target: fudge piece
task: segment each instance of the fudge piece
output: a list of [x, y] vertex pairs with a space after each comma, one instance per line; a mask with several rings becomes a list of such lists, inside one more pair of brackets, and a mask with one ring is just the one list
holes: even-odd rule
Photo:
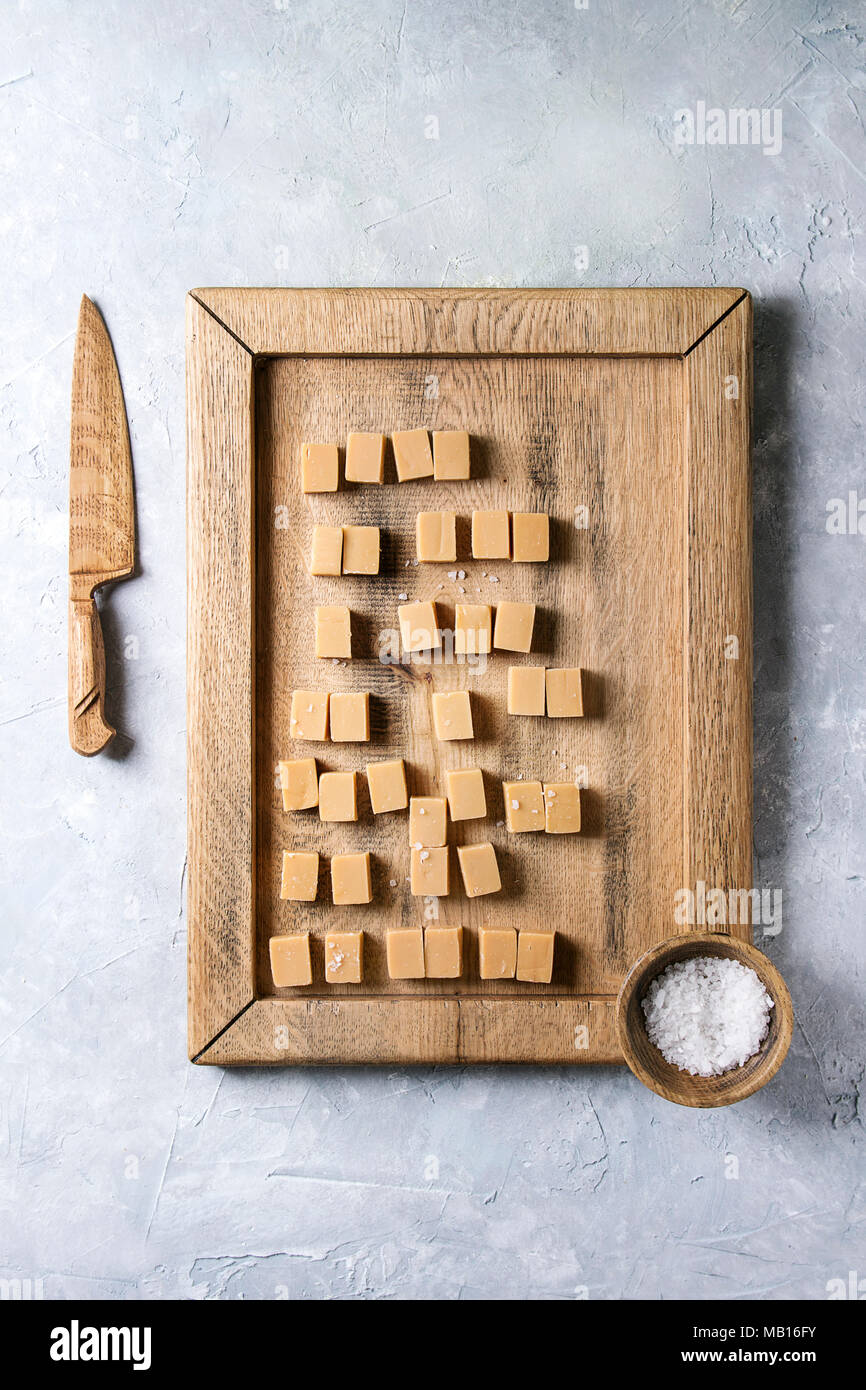
[[409, 841], [412, 846], [419, 849], [444, 846], [447, 838], [446, 812], [447, 808], [446, 799], [437, 797], [411, 797], [409, 805]]
[[433, 459], [434, 479], [443, 481], [452, 480], [464, 480], [470, 478], [470, 453], [469, 434], [465, 431], [433, 431]]
[[312, 972], [308, 932], [296, 934], [271, 937], [269, 944], [270, 962], [274, 986], [278, 988], [304, 986], [312, 983]]
[[349, 432], [347, 441], [345, 471], [345, 477], [348, 482], [372, 484], [382, 484], [384, 480], [384, 465], [385, 435], [380, 433], [358, 432]]
[[372, 901], [372, 889], [370, 852], [332, 855], [331, 864], [332, 900], [335, 905], [345, 905], [366, 904]]
[[378, 574], [380, 559], [380, 532], [377, 526], [343, 526], [342, 574], [371, 575]]
[[472, 511], [471, 540], [472, 556], [477, 559], [508, 559], [510, 555], [510, 534], [509, 513], [505, 511]]
[[290, 736], [294, 739], [318, 741], [328, 741], [329, 692], [295, 690], [292, 696], [290, 716]]
[[517, 562], [534, 562], [547, 561], [549, 557], [549, 519], [547, 513], [522, 513], [514, 512], [512, 516], [512, 561]]
[[573, 783], [544, 784], [545, 816], [545, 831], [550, 834], [577, 833], [581, 828], [581, 792], [579, 787]]
[[446, 772], [446, 786], [449, 811], [452, 821], [458, 821], [485, 817], [487, 813], [483, 775], [479, 768], [451, 770]]
[[434, 726], [436, 737], [441, 741], [470, 739], [474, 736], [469, 692], [464, 691], [440, 692], [432, 694], [432, 706]]
[[454, 650], [456, 654], [480, 655], [490, 653], [492, 645], [492, 611], [490, 605], [478, 604], [464, 604], [458, 603], [455, 607], [455, 623]]
[[507, 701], [507, 712], [511, 715], [545, 715], [545, 692], [546, 684], [544, 667], [524, 667], [509, 667], [508, 672]]
[[399, 482], [433, 476], [434, 470], [428, 432], [422, 428], [414, 430], [394, 432], [391, 436]]
[[410, 856], [410, 891], [412, 895], [426, 897], [443, 897], [449, 895], [450, 887], [449, 856], [447, 846], [418, 849], [412, 848]]
[[338, 606], [316, 607], [315, 632], [315, 654], [318, 659], [348, 659], [352, 657], [351, 640], [351, 616], [348, 607]]
[[435, 602], [422, 601], [399, 606], [398, 615], [403, 651], [407, 653], [439, 649], [441, 645], [441, 640]]
[[339, 479], [339, 466], [338, 447], [333, 444], [301, 443], [301, 461], [302, 489], [304, 493], [337, 492]]
[[315, 757], [278, 762], [284, 812], [313, 808], [318, 805], [318, 786], [317, 767]]
[[535, 603], [505, 601], [497, 606], [493, 640], [494, 648], [517, 652], [528, 653], [531, 649], [535, 612]]
[[506, 825], [509, 832], [545, 831], [545, 803], [541, 781], [532, 782], [503, 782], [503, 790]]
[[410, 928], [389, 930], [386, 935], [386, 956], [389, 975], [393, 979], [413, 979], [424, 978], [425, 972], [423, 933], [421, 928]]
[[323, 773], [319, 780], [319, 811], [321, 821], [345, 822], [358, 820], [356, 775], [354, 771]]
[[499, 979], [514, 978], [516, 970], [517, 948], [517, 933], [515, 929], [501, 928], [481, 927], [479, 931], [479, 974], [482, 979]]
[[453, 927], [428, 927], [424, 933], [425, 969], [426, 978], [450, 979], [461, 977], [463, 969], [463, 929], [460, 925]]
[[310, 573], [315, 576], [339, 576], [342, 571], [343, 529], [339, 527], [316, 525], [313, 529]]
[[418, 512], [416, 520], [416, 543], [417, 557], [420, 562], [447, 562], [456, 560], [456, 516], [454, 512]]
[[330, 697], [330, 735], [332, 742], [353, 742], [370, 741], [369, 692], [333, 692]]
[[280, 896], [282, 900], [304, 901], [311, 902], [316, 900], [318, 890], [319, 860], [319, 852], [284, 851], [282, 859], [281, 889]]
[[518, 980], [536, 983], [550, 983], [552, 975], [555, 933], [535, 930], [521, 930], [518, 935], [516, 975]]
[[371, 807], [375, 814], [404, 809], [408, 806], [408, 797], [404, 761], [398, 759], [377, 764], [367, 765], [366, 770]]
[[546, 673], [546, 685], [547, 713], [550, 718], [583, 716], [582, 670], [578, 668], [564, 668], [562, 669], [548, 669]]
[[474, 845], [458, 847], [458, 857], [465, 889], [467, 896], [472, 898], [500, 891], [501, 883], [494, 847], [490, 842]]
[[327, 932], [325, 939], [325, 979], [327, 983], [335, 984], [360, 983], [363, 975], [363, 931]]

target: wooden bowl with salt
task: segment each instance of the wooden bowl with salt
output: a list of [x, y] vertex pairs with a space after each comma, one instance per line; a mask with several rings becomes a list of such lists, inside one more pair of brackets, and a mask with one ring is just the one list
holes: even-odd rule
[[[728, 934], [706, 932], [674, 936], [649, 949], [633, 964], [622, 983], [617, 1002], [617, 1033], [625, 1061], [638, 1079], [663, 1098], [681, 1105], [702, 1108], [720, 1107], [739, 1101], [759, 1090], [775, 1075], [787, 1053], [793, 1030], [793, 1011], [789, 992], [777, 969], [764, 954], [751, 945]], [[707, 956], [732, 959], [753, 970], [773, 1002], [769, 1018], [769, 1029], [757, 1051], [741, 1065], [715, 1076], [694, 1075], [669, 1062], [648, 1037], [642, 1003], [653, 980], [674, 963]]]

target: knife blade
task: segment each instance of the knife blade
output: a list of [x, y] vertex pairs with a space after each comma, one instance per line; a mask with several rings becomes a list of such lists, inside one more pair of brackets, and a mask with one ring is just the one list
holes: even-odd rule
[[90, 298], [82, 296], [74, 355], [71, 400], [69, 537], [69, 739], [74, 750], [88, 757], [98, 752], [114, 737], [115, 729], [105, 720], [105, 661], [101, 625], [93, 593], [103, 584], [129, 576], [134, 568], [135, 535], [132, 466], [125, 405], [113, 349], [103, 319]]

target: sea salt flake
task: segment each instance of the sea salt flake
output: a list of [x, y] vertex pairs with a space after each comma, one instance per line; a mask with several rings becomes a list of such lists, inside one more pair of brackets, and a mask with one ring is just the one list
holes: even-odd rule
[[720, 1075], [742, 1065], [758, 1051], [768, 1031], [773, 1001], [754, 970], [738, 961], [724, 957], [695, 957], [672, 964], [652, 981], [642, 1002], [648, 1037], [669, 1063], [690, 1074], [704, 1076]]

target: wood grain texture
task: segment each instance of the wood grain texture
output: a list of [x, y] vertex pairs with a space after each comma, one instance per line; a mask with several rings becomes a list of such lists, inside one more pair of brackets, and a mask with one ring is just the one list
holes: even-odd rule
[[133, 571], [135, 539], [132, 467], [125, 403], [109, 335], [98, 309], [86, 295], [81, 299], [74, 354], [71, 401], [69, 517], [68, 703], [69, 740], [74, 750], [88, 757], [97, 753], [114, 737], [115, 731], [104, 716], [106, 671], [100, 616], [93, 598], [94, 591], [103, 584], [129, 576]]
[[114, 736], [116, 731], [105, 718], [106, 668], [101, 622], [94, 598], [81, 600], [70, 599], [68, 609], [68, 721], [70, 743], [74, 750], [84, 756], [91, 756], [101, 751]]
[[[621, 1061], [613, 1014], [616, 991], [633, 959], [674, 930], [674, 894], [703, 866], [705, 882], [722, 884], [749, 863], [750, 804], [740, 793], [751, 745], [744, 691], [713, 665], [718, 584], [742, 633], [740, 653], [751, 653], [750, 571], [737, 547], [748, 540], [748, 391], [740, 413], [701, 425], [701, 411], [717, 412], [712, 376], [727, 360], [749, 382], [748, 320], [736, 308], [740, 291], [577, 292], [209, 291], [189, 307], [190, 757], [190, 1054], [205, 1062]], [[324, 771], [404, 755], [414, 794], [443, 794], [445, 768], [479, 765], [485, 772], [489, 819], [451, 827], [452, 842], [495, 841], [505, 890], [481, 900], [466, 900], [452, 848], [452, 896], [439, 900], [439, 921], [467, 926], [466, 974], [460, 982], [390, 982], [383, 961], [386, 928], [422, 922], [424, 904], [408, 895], [408, 827], [405, 813], [373, 818], [364, 791], [358, 824], [322, 826], [315, 813], [283, 813], [274, 767], [278, 759], [313, 754]], [[473, 477], [469, 482], [396, 484], [390, 457], [384, 487], [343, 486], [335, 497], [303, 496], [296, 483], [301, 438], [345, 439], [349, 429], [467, 428], [473, 436]], [[436, 599], [450, 627], [455, 603], [524, 597], [538, 604], [536, 639], [529, 657], [495, 653], [483, 674], [460, 665], [382, 665], [377, 649], [403, 595]], [[354, 909], [331, 907], [326, 871], [314, 905], [278, 900], [281, 850], [310, 846], [324, 853], [370, 849], [374, 857], [374, 904]], [[477, 928], [482, 923], [532, 926], [541, 919], [560, 931], [552, 984], [503, 989], [477, 977]], [[506, 779], [568, 780], [577, 765], [588, 771], [584, 833], [575, 837], [506, 834], [500, 781]], [[373, 739], [370, 745], [295, 744], [287, 737], [290, 692], [300, 687], [373, 691]], [[546, 566], [468, 560], [468, 519], [473, 507], [550, 512], [553, 556]], [[508, 664], [583, 665], [588, 672], [586, 718], [557, 721], [506, 716], [505, 681]], [[384, 560], [380, 576], [311, 579], [307, 566], [312, 525], [331, 521], [381, 525]], [[316, 985], [275, 992], [267, 962], [268, 937], [293, 928], [311, 931]], [[361, 987], [325, 987], [320, 959], [324, 930], [342, 925], [367, 932], [365, 980]], [[457, 565], [413, 566], [416, 512], [452, 508], [460, 516]], [[352, 608], [356, 659], [339, 667], [312, 657], [313, 608], [337, 601]], [[472, 691], [476, 740], [440, 745], [431, 734], [430, 693], [453, 687]], [[728, 749], [737, 761], [736, 804], [719, 819], [720, 799], [686, 791], [691, 766], [718, 782]], [[713, 502], [702, 503], [701, 486], [730, 499], [731, 533], [699, 559], [693, 545], [711, 526]], [[576, 507], [587, 507], [589, 529], [574, 527]], [[731, 319], [722, 349], [707, 347]], [[714, 715], [712, 698], [735, 704]], [[686, 663], [687, 628], [697, 656]], [[716, 683], [705, 697], [701, 673]]]
[[[281, 759], [314, 754], [320, 771], [363, 771], [368, 762], [404, 757], [411, 795], [445, 796], [447, 769], [480, 766], [485, 778], [488, 818], [450, 825], [451, 894], [435, 903], [438, 923], [466, 928], [466, 967], [459, 981], [423, 983], [424, 994], [501, 994], [501, 986], [478, 975], [477, 934], [482, 924], [517, 928], [547, 922], [559, 933], [551, 985], [512, 984], [514, 995], [614, 994], [630, 961], [669, 928], [674, 895], [682, 880], [682, 787], [668, 774], [668, 754], [682, 737], [683, 559], [681, 362], [667, 358], [481, 357], [476, 359], [339, 357], [265, 360], [257, 372], [257, 894], [258, 996], [273, 995], [267, 947], [271, 934], [302, 930], [313, 934], [314, 994], [321, 993], [323, 937], [327, 929], [365, 929], [365, 987], [376, 993], [418, 993], [416, 981], [390, 981], [385, 960], [386, 930], [421, 923], [425, 902], [410, 894], [407, 814], [371, 815], [363, 777], [360, 819], [352, 824], [321, 823], [316, 810], [285, 814], [275, 768]], [[303, 439], [345, 439], [350, 428], [395, 427], [436, 429], [467, 425], [472, 437], [472, 478], [467, 482], [397, 484], [390, 457], [384, 487], [347, 486], [337, 494], [303, 494], [298, 487], [298, 459]], [[532, 653], [494, 652], [482, 666], [446, 661], [382, 664], [379, 653], [398, 655], [398, 605], [434, 598], [442, 626], [453, 630], [457, 602], [527, 601], [537, 605]], [[504, 824], [503, 780], [570, 781], [585, 768], [585, 832], [579, 835], [510, 834]], [[294, 689], [370, 690], [372, 737], [370, 744], [296, 743], [288, 737], [291, 696]], [[546, 511], [551, 517], [551, 559], [538, 565], [470, 559], [469, 526], [473, 509]], [[580, 719], [517, 718], [506, 713], [507, 672], [510, 665], [580, 666], [586, 671], [587, 715]], [[308, 570], [313, 525], [351, 523], [381, 527], [383, 560], [379, 576], [311, 577]], [[373, 856], [374, 900], [368, 907], [333, 907], [326, 866], [334, 853], [366, 851]], [[414, 564], [417, 512], [450, 509], [459, 515], [457, 563]], [[353, 659], [345, 664], [316, 659], [313, 645], [315, 606], [346, 603], [353, 614]], [[470, 901], [463, 891], [454, 846], [490, 840], [496, 848], [503, 892]], [[280, 901], [279, 886], [283, 850], [318, 850], [323, 878], [315, 904]], [[475, 738], [441, 743], [433, 730], [432, 694], [457, 689], [470, 691]], [[575, 528], [576, 509], [587, 508], [588, 529]], [[329, 994], [357, 994], [355, 986], [332, 986]]]
[[189, 1051], [192, 1058], [218, 1034], [252, 998], [253, 878], [253, 687], [251, 626], [253, 609], [252, 502], [253, 421], [252, 416], [253, 359], [192, 298], [187, 300], [187, 394], [188, 698], [187, 702], [188, 792]]
[[404, 355], [409, 354], [522, 354], [663, 355], [682, 356], [744, 293], [738, 289], [564, 290], [523, 290], [367, 289], [327, 290], [202, 288], [191, 293], [256, 354]]
[[322, 1065], [473, 1063], [621, 1063], [622, 1057], [616, 1033], [614, 999], [559, 998], [514, 998], [503, 994], [498, 997], [415, 997], [258, 999], [199, 1059], [209, 1065], [282, 1065], [287, 1062]]
[[[685, 887], [693, 889], [698, 882], [725, 890], [752, 888], [752, 555], [751, 452], [752, 383], [751, 366], [752, 302], [747, 297], [684, 359], [684, 382], [688, 408], [688, 435], [686, 453], [687, 563], [685, 668], [686, 672], [685, 788]], [[733, 923], [732, 932], [747, 941], [752, 937], [749, 922]]]

